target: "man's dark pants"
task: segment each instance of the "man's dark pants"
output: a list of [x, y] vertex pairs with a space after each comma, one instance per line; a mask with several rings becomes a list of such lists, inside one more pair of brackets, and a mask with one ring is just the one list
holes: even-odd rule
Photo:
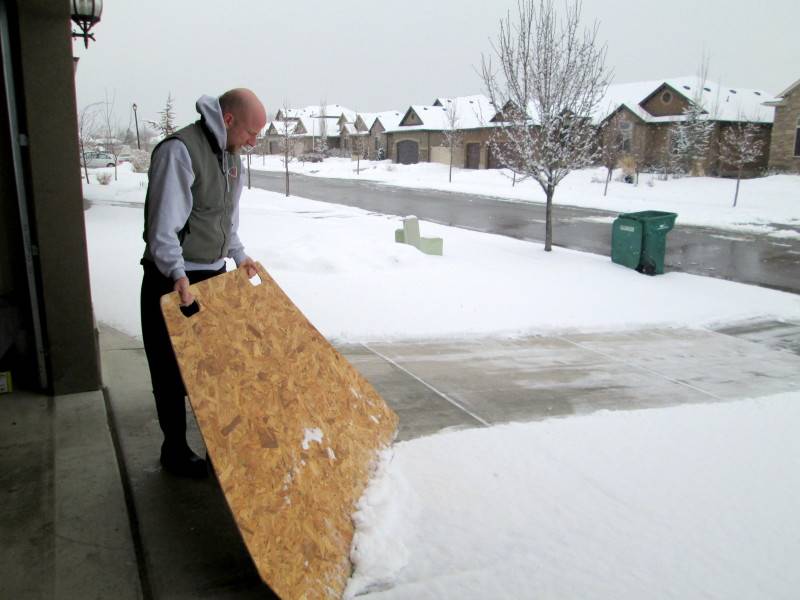
[[[160, 426], [164, 435], [164, 449], [168, 451], [181, 452], [187, 447], [186, 432], [185, 390], [160, 307], [160, 297], [174, 290], [174, 282], [160, 273], [152, 261], [142, 260], [144, 271], [140, 298], [142, 331], [145, 350], [150, 371], [154, 397]], [[225, 267], [219, 270], [186, 271], [190, 283], [196, 283], [225, 272]]]

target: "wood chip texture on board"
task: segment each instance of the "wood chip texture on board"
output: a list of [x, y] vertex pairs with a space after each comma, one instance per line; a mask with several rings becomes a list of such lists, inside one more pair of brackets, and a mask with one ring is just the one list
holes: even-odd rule
[[181, 313], [177, 293], [167, 294], [160, 302], [190, 401], [226, 500], [262, 579], [283, 599], [340, 598], [351, 571], [349, 554], [353, 533], [352, 512], [367, 483], [378, 451], [393, 441], [398, 418], [369, 383], [320, 334], [259, 264], [260, 285], [253, 285], [242, 268], [190, 286], [201, 310], [189, 318]]

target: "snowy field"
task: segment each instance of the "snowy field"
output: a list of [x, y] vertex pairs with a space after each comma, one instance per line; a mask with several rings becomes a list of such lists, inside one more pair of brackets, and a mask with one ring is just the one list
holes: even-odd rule
[[[645, 210], [660, 210], [679, 213], [679, 223], [800, 239], [800, 175], [780, 175], [742, 181], [737, 208], [732, 208], [735, 180], [706, 177], [673, 179], [662, 181], [652, 174], [641, 174], [638, 186], [614, 180], [609, 184], [608, 195], [603, 197], [606, 169], [594, 168], [571, 173], [556, 190], [555, 204], [577, 206], [619, 212], [631, 212]], [[529, 180], [513, 185], [506, 171], [454, 169], [452, 183], [448, 183], [448, 166], [435, 163], [421, 163], [413, 165], [394, 164], [389, 161], [361, 161], [361, 173], [356, 175], [356, 162], [343, 158], [330, 158], [320, 163], [290, 162], [290, 171], [311, 176], [370, 180], [397, 186], [452, 191], [491, 196], [514, 201], [544, 202], [544, 194], [535, 182]], [[276, 171], [283, 169], [283, 164], [278, 156], [254, 156], [251, 162], [252, 169]]]
[[[444, 433], [397, 444], [385, 453], [382, 466], [360, 504], [353, 554], [356, 570], [348, 588], [349, 597], [421, 599], [554, 598], [608, 599], [675, 598], [795, 598], [800, 587], [800, 466], [800, 392], [729, 403], [610, 413]], [[680, 273], [649, 278], [611, 263], [608, 258], [561, 249], [545, 254], [541, 245], [422, 222], [422, 235], [444, 237], [444, 257], [429, 257], [392, 240], [398, 218], [253, 189], [243, 195], [241, 236], [250, 254], [266, 268], [325, 336], [347, 342], [450, 337], [515, 336], [567, 330], [610, 330], [656, 326], [699, 326], [762, 317], [800, 319], [800, 296]], [[96, 319], [140, 337], [138, 310], [144, 177], [122, 168], [118, 184], [84, 186], [92, 206], [85, 214]]]

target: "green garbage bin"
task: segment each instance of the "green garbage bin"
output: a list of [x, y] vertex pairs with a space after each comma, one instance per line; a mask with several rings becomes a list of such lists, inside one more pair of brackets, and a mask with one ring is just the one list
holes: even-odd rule
[[666, 236], [673, 228], [678, 214], [658, 211], [642, 211], [638, 212], [621, 214], [614, 222], [612, 232], [612, 261], [649, 275], [664, 274], [664, 259], [666, 251]]

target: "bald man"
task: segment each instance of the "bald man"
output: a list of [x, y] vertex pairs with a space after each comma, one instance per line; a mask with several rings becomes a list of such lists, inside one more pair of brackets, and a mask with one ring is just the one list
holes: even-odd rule
[[238, 236], [239, 200], [243, 186], [240, 150], [247, 151], [256, 144], [256, 137], [266, 124], [266, 110], [253, 91], [240, 88], [226, 92], [218, 98], [203, 95], [196, 103], [199, 120], [167, 137], [153, 150], [145, 206], [144, 239], [146, 246], [141, 263], [144, 270], [141, 292], [141, 316], [143, 337], [160, 427], [164, 435], [160, 456], [161, 467], [174, 475], [201, 478], [207, 475], [206, 461], [190, 450], [186, 437], [185, 390], [160, 309], [160, 297], [174, 290], [178, 292], [184, 305], [193, 304], [189, 285], [225, 272], [225, 258], [231, 258], [252, 277], [256, 272], [253, 261], [246, 254]]

